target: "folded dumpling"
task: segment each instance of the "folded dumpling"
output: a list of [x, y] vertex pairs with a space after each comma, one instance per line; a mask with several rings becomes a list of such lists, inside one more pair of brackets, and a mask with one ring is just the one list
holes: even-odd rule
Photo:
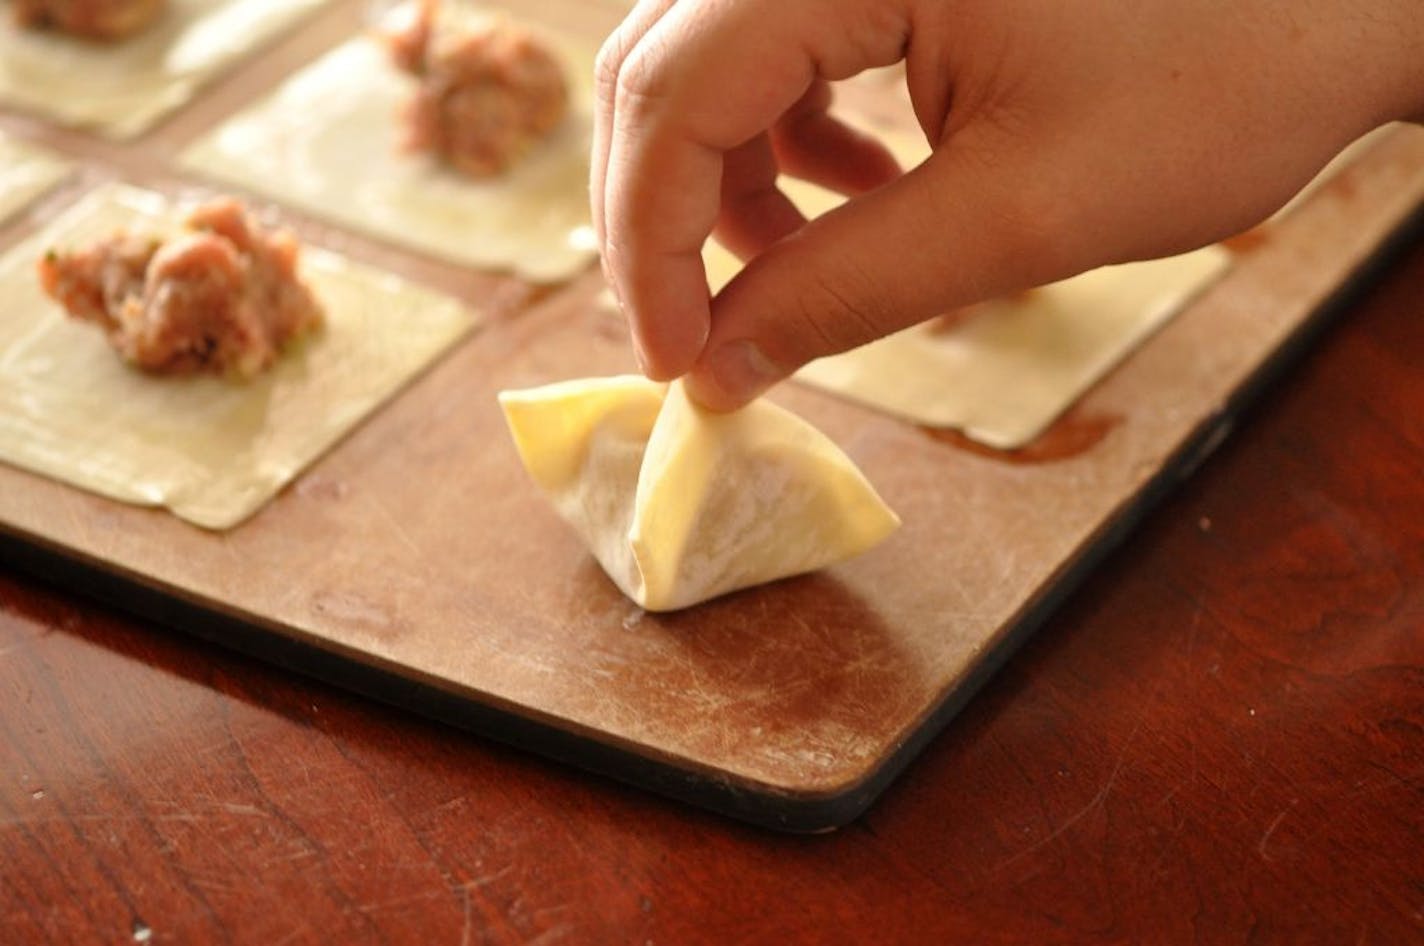
[[688, 399], [681, 383], [659, 384], [634, 375], [567, 381], [529, 390], [500, 392], [499, 399], [525, 468], [583, 538], [614, 583], [639, 605], [654, 612], [682, 608], [737, 589], [825, 567], [868, 550], [889, 535], [900, 522], [853, 463], [829, 439], [795, 415], [762, 399], [728, 415], [706, 411]]

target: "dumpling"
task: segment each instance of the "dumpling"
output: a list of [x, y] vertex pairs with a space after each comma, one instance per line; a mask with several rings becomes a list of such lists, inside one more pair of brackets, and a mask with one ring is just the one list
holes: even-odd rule
[[631, 599], [649, 611], [677, 610], [731, 591], [828, 566], [872, 548], [897, 528], [900, 521], [851, 461], [828, 438], [796, 416], [762, 399], [730, 415], [709, 412], [692, 403], [679, 381], [666, 386], [634, 375], [567, 381], [529, 390], [500, 392], [499, 399], [524, 467], [582, 537], [611, 579]]

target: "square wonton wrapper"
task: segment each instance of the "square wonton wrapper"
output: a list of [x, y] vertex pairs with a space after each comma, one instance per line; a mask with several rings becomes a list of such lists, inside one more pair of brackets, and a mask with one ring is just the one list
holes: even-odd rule
[[475, 180], [445, 166], [434, 156], [401, 150], [401, 109], [414, 93], [416, 81], [393, 66], [379, 41], [361, 36], [334, 49], [287, 80], [272, 96], [229, 120], [189, 148], [180, 160], [193, 171], [263, 194], [318, 216], [459, 264], [510, 271], [537, 282], [560, 281], [580, 271], [597, 256], [587, 193], [591, 135], [592, 53], [551, 40], [563, 55], [570, 87], [570, 111], [564, 123], [506, 172], [487, 180]]
[[[845, 353], [815, 361], [794, 375], [798, 380], [919, 424], [957, 429], [974, 440], [1000, 450], [1025, 447], [1113, 367], [1226, 269], [1231, 254], [1215, 245], [1177, 257], [1103, 268], [1011, 298], [992, 301], [953, 327], [928, 322]], [[808, 217], [825, 213], [843, 202], [840, 196], [805, 182], [782, 178], [781, 187]], [[712, 291], [722, 288], [741, 268], [740, 261], [714, 241], [708, 241], [703, 254]], [[905, 167], [917, 165], [929, 154], [924, 142], [902, 134], [877, 132]]]
[[227, 65], [328, 0], [171, 0], [170, 8], [153, 23], [128, 38], [109, 43], [80, 40], [55, 31], [18, 27], [4, 10], [0, 16], [0, 103], [21, 106], [66, 124], [94, 128], [112, 138], [128, 138], [141, 133], [166, 114], [188, 101], [199, 87]]
[[957, 429], [972, 439], [996, 449], [1018, 449], [1030, 443], [1073, 403], [1227, 267], [1230, 253], [1214, 245], [1179, 257], [1101, 268], [1014, 298], [995, 300], [980, 306], [962, 322], [949, 327], [926, 322], [841, 355], [818, 359], [797, 372], [798, 379], [919, 424]]
[[4, 223], [14, 214], [67, 176], [72, 168], [70, 163], [43, 150], [11, 138], [0, 132], [0, 223]]
[[114, 499], [145, 506], [164, 506], [190, 522], [212, 529], [230, 528], [255, 512], [281, 488], [473, 326], [474, 316], [453, 300], [313, 247], [303, 249], [300, 271], [326, 309], [325, 329], [285, 351], [270, 370], [246, 383], [214, 377], [154, 377], [127, 366], [111, 348], [98, 327], [69, 318], [40, 288], [34, 263], [49, 246], [76, 246], [125, 227], [138, 231], [173, 232], [183, 214], [160, 195], [122, 185], [107, 185], [93, 192], [0, 261], [0, 460]]

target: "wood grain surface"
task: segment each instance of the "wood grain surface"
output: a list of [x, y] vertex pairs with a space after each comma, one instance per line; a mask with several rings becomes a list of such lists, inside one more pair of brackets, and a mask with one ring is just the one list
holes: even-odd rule
[[[1424, 942], [1424, 249], [1417, 242], [1219, 451], [1051, 619], [860, 822], [824, 838], [779, 838], [508, 749], [95, 606], [70, 588], [0, 570], [0, 943], [685, 943]], [[1401, 209], [1418, 179], [1367, 175], [1334, 187], [1299, 230], [1307, 261], [1270, 243], [1240, 247], [1256, 261], [1243, 291], [1217, 296], [1211, 318], [1181, 320], [1016, 464], [894, 425], [797, 388], [785, 395], [922, 514], [912, 545], [833, 577], [810, 577], [775, 588], [775, 615], [810, 613], [812, 621], [782, 625], [781, 654], [799, 653], [810, 668], [791, 688], [757, 641], [768, 598], [744, 595], [688, 623], [640, 627], [507, 463], [491, 403], [462, 419], [457, 396], [628, 361], [621, 338], [591, 307], [595, 278], [553, 295], [502, 278], [454, 270], [293, 217], [303, 235], [480, 303], [495, 325], [421, 382], [425, 397], [398, 401], [272, 507], [307, 530], [300, 542], [267, 521], [216, 553], [162, 514], [123, 509], [8, 470], [0, 471], [0, 505], [10, 526], [153, 568], [196, 570], [209, 604], [213, 589], [299, 589], [274, 596], [305, 628], [331, 620], [352, 634], [339, 645], [384, 665], [409, 636], [410, 586], [392, 578], [378, 607], [340, 583], [350, 573], [458, 577], [459, 564], [401, 557], [412, 535], [446, 535], [446, 552], [502, 543], [483, 577], [498, 603], [482, 602], [488, 678], [537, 689], [550, 664], [519, 665], [521, 631], [551, 637], [552, 617], [528, 618], [530, 567], [569, 575], [556, 600], [573, 608], [576, 645], [548, 658], [596, 657], [615, 618], [623, 657], [659, 634], [657, 654], [684, 682], [612, 707], [623, 730], [666, 752], [648, 733], [742, 762], [750, 727], [775, 725], [765, 746], [840, 748], [831, 774], [815, 755], [735, 770], [743, 779], [813, 792], [855, 781], [956, 678], [943, 651], [915, 618], [945, 604], [947, 565], [919, 554], [946, 521], [933, 511], [972, 487], [974, 470], [996, 469], [992, 489], [1057, 495], [1078, 482], [1051, 522], [1025, 500], [1006, 505], [1018, 539], [1052, 546], [1031, 565], [1052, 574], [1150, 476], [1181, 433], [1196, 428], [1305, 316], [1275, 307], [1282, 295], [1319, 301], [1336, 281], [1322, 267], [1364, 257], [1379, 232], [1348, 227], [1358, 202]], [[350, 0], [215, 84], [201, 101], [131, 147], [0, 115], [7, 131], [51, 144], [85, 166], [67, 189], [0, 234], [7, 244], [92, 181], [117, 176], [173, 192], [186, 184], [162, 157], [360, 23], [365, 4]], [[438, 506], [368, 488], [405, 479], [411, 467], [475, 470], [503, 497], [450, 537]], [[529, 6], [591, 36], [610, 22], [616, 5], [547, 0]], [[1146, 422], [1137, 399], [1146, 379], [1192, 395], [1191, 417], [1174, 416], [1171, 398]], [[728, 725], [690, 727], [699, 693], [759, 695], [758, 700], [700, 708]], [[592, 705], [593, 687], [563, 686], [558, 711]], [[876, 591], [906, 579], [923, 597], [887, 603]], [[676, 712], [650, 721], [632, 711], [660, 693]], [[859, 756], [846, 723], [863, 724], [880, 742]], [[1003, 557], [983, 556], [979, 589]], [[462, 438], [421, 437], [469, 422]], [[445, 615], [470, 604], [447, 589]], [[1011, 616], [1024, 598], [988, 602]], [[925, 456], [954, 457], [948, 476]]]
[[[473, 275], [286, 213], [307, 238], [435, 284], [493, 315], [488, 324], [318, 462], [249, 522], [221, 535], [198, 530], [162, 512], [124, 506], [0, 465], [0, 530], [166, 595], [149, 609], [171, 613], [170, 598], [236, 621], [214, 629], [187, 611], [169, 619], [239, 647], [265, 651], [291, 640], [311, 649], [282, 651], [279, 662], [328, 675], [405, 706], [413, 703], [523, 745], [766, 823], [806, 831], [842, 824], [866, 806], [990, 668], [1011, 636], [1035, 619], [1198, 438], [1214, 435], [1245, 387], [1424, 196], [1424, 133], [1414, 127], [1384, 140], [1236, 260], [1233, 269], [1078, 404], [1048, 438], [1075, 448], [1009, 456], [982, 453], [800, 386], [785, 385], [772, 395], [820, 428], [849, 453], [905, 521], [905, 528], [874, 552], [818, 574], [759, 587], [672, 616], [648, 615], [625, 600], [523, 474], [496, 406], [495, 391], [633, 368], [623, 328], [599, 308], [597, 274], [542, 295], [507, 278]], [[17, 127], [82, 162], [85, 178], [116, 175], [174, 193], [193, 185], [169, 160], [172, 152], [300, 63], [360, 28], [364, 4], [337, 2], [274, 50], [265, 52], [151, 137], [122, 147], [47, 128]], [[618, 6], [546, 0], [513, 6], [594, 43]], [[70, 192], [6, 232], [12, 237], [32, 229]]]
[[1412, 943], [1424, 941], [1424, 344], [1424, 245], [1416, 243], [1205, 466], [1146, 522], [1005, 667], [866, 817], [838, 833], [810, 839], [772, 835], [557, 766], [105, 611], [29, 579], [0, 574], [0, 943], [128, 943], [568, 943]]

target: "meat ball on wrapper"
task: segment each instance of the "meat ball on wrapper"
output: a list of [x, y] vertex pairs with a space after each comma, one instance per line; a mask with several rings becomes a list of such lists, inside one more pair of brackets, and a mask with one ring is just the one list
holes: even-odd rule
[[42, 288], [77, 319], [98, 324], [119, 356], [139, 369], [156, 374], [179, 375], [207, 372], [248, 379], [271, 365], [287, 342], [322, 326], [322, 307], [297, 274], [298, 244], [290, 232], [262, 229], [237, 199], [218, 198], [196, 207], [185, 221], [185, 232], [166, 240], [121, 231], [76, 250], [47, 252], [37, 266]]
[[564, 70], [555, 53], [538, 35], [504, 15], [440, 15], [439, 4], [427, 0], [397, 9], [382, 31], [396, 66], [419, 78], [418, 90], [406, 110], [405, 147], [436, 153], [458, 170], [471, 177], [484, 178], [503, 173], [560, 124], [569, 109], [569, 90]]
[[13, 0], [13, 16], [18, 24], [25, 27], [50, 28], [82, 38], [103, 41], [119, 40], [139, 31], [157, 19], [167, 8], [169, 0]]

